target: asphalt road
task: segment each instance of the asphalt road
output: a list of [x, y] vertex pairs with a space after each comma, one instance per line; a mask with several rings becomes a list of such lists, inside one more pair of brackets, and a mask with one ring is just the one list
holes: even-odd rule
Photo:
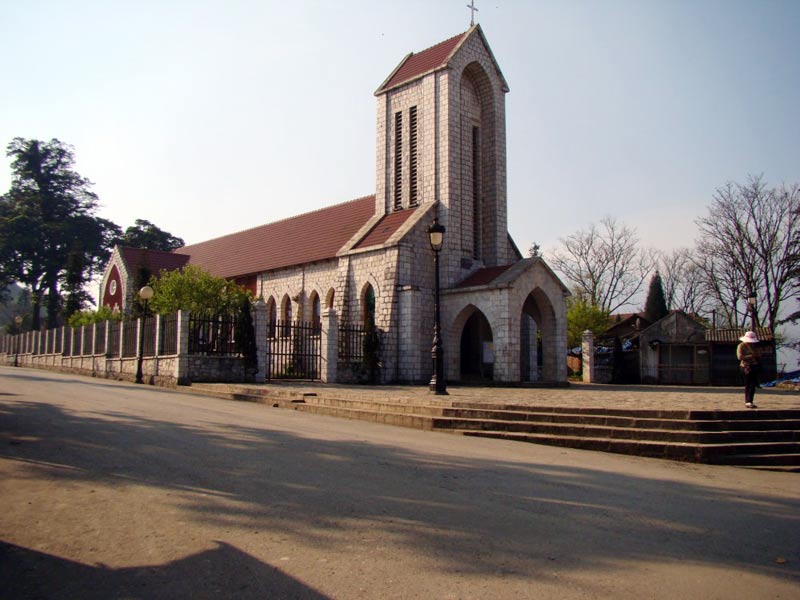
[[688, 464], [419, 431], [325, 417], [126, 384], [24, 369], [0, 367], [0, 598], [560, 598], [748, 598], [799, 598], [800, 594], [800, 475]]

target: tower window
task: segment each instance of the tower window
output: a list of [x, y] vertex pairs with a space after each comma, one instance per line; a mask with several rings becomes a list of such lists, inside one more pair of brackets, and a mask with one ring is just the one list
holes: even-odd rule
[[417, 106], [410, 107], [409, 118], [409, 127], [410, 131], [409, 140], [409, 154], [410, 158], [409, 165], [409, 177], [410, 181], [409, 192], [409, 204], [412, 208], [418, 206], [417, 158], [417, 146], [418, 142], [417, 125]]
[[393, 206], [394, 210], [402, 210], [402, 112], [395, 113], [395, 137], [394, 150], [395, 154], [394, 161], [394, 193]]
[[476, 260], [480, 258], [481, 211], [480, 190], [480, 134], [479, 127], [472, 127], [472, 184], [473, 206], [473, 256]]

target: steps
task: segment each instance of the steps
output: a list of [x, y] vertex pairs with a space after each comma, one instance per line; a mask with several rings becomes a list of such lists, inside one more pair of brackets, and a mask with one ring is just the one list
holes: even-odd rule
[[800, 472], [800, 410], [750, 410], [712, 411], [611, 409], [599, 407], [543, 407], [519, 405], [497, 405], [436, 399], [416, 400], [400, 399], [365, 399], [363, 393], [348, 393], [346, 389], [331, 389], [323, 394], [303, 393], [294, 389], [281, 390], [270, 387], [194, 384], [190, 390], [236, 400], [251, 401], [318, 414], [477, 437], [485, 437], [598, 451], [703, 463]]

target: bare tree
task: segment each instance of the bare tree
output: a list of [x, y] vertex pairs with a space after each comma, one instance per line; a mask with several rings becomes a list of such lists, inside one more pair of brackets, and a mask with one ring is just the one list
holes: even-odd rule
[[796, 185], [768, 189], [760, 177], [750, 177], [746, 184], [729, 183], [717, 189], [707, 215], [696, 221], [701, 234], [697, 244], [698, 256], [703, 258], [697, 263], [703, 270], [709, 290], [718, 304], [730, 312], [731, 322], [743, 325], [747, 323], [748, 308], [745, 297], [752, 291], [757, 294], [757, 309], [759, 321], [774, 330], [780, 324], [779, 315], [782, 303], [800, 296], [800, 218], [800, 188]]
[[698, 315], [709, 314], [712, 309], [712, 302], [705, 284], [704, 272], [697, 263], [697, 259], [689, 248], [681, 248], [659, 254], [660, 269], [667, 305], [670, 309], [679, 310]]
[[548, 257], [548, 262], [579, 290], [584, 293], [593, 305], [606, 312], [612, 313], [629, 302], [640, 290], [655, 265], [655, 258], [653, 252], [640, 249], [636, 231], [618, 222], [613, 217], [604, 217], [599, 225], [591, 224], [587, 231], [581, 230], [561, 240], [562, 245]]

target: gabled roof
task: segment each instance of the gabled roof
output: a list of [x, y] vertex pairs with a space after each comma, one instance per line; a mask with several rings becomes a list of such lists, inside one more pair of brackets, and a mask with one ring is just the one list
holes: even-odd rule
[[509, 88], [491, 49], [479, 24], [464, 32], [417, 53], [408, 54], [377, 89], [375, 95], [380, 95], [391, 89], [412, 81], [430, 73], [447, 67], [451, 59], [472, 34], [479, 36], [488, 54], [500, 80], [503, 91], [508, 92]]
[[135, 276], [138, 270], [142, 268], [146, 269], [152, 275], [157, 275], [162, 270], [170, 271], [182, 268], [188, 262], [189, 257], [166, 251], [144, 249], [119, 246], [118, 249], [123, 260], [130, 273]]
[[339, 250], [350, 240], [373, 215], [375, 210], [375, 196], [371, 195], [343, 203], [207, 241], [175, 249], [175, 254], [188, 256], [188, 263], [199, 266], [216, 276], [229, 278], [334, 258]]
[[[707, 329], [705, 333], [707, 342], [726, 343], [739, 343], [741, 337], [745, 334], [747, 330], [743, 328], [726, 328], [722, 329]], [[773, 341], [773, 336], [772, 331], [767, 327], [757, 327], [753, 330], [760, 341]]]
[[466, 37], [469, 31], [455, 36], [417, 53], [411, 53], [407, 55], [378, 89], [377, 94], [417, 78], [422, 75], [445, 66], [455, 50]]
[[512, 265], [506, 265], [481, 268], [469, 275], [456, 286], [456, 288], [466, 288], [470, 287], [488, 285], [509, 269]]
[[414, 212], [416, 208], [393, 212], [383, 216], [372, 228], [352, 249], [358, 249], [383, 244], [403, 225]]
[[526, 271], [537, 266], [545, 271], [559, 286], [565, 295], [570, 295], [569, 291], [542, 258], [537, 256], [523, 259], [510, 264], [481, 268], [471, 274], [449, 291], [464, 290], [477, 287], [490, 287], [494, 288], [509, 287]]

